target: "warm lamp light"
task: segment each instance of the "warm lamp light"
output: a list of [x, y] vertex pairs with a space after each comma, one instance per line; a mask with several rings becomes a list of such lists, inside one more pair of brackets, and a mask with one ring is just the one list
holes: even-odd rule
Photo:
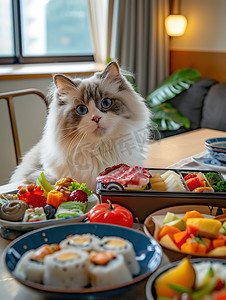
[[183, 35], [186, 29], [187, 23], [187, 19], [182, 15], [177, 14], [173, 15], [169, 15], [165, 20], [165, 24], [167, 33], [169, 36], [179, 36]]

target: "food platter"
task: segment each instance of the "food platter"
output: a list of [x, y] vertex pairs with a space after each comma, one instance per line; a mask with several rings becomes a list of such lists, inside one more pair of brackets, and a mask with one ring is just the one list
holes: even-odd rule
[[[13, 221], [8, 221], [0, 218], [0, 225], [1, 227], [9, 230], [24, 231], [29, 231], [37, 229], [54, 225], [72, 224], [81, 222], [85, 219], [87, 218], [88, 212], [88, 211], [83, 214], [79, 216], [71, 217], [60, 219], [52, 219], [41, 221], [33, 222]], [[93, 193], [92, 195], [92, 199], [93, 203], [97, 204], [100, 203], [99, 199], [97, 195]], [[11, 191], [7, 193], [10, 194], [14, 194], [18, 192], [16, 191]]]
[[[104, 296], [105, 298], [119, 292], [124, 292], [142, 281], [157, 269], [161, 262], [162, 256], [162, 250], [158, 243], [152, 238], [148, 237], [142, 233], [135, 230], [120, 226], [105, 224], [86, 223], [82, 224], [59, 225], [46, 228], [42, 228], [25, 234], [11, 243], [5, 250], [3, 256], [4, 262], [8, 271], [12, 276], [16, 280], [23, 285], [47, 296], [55, 296], [74, 299], [76, 296], [81, 298], [83, 296], [95, 297]], [[136, 258], [140, 266], [140, 271], [138, 275], [134, 277], [131, 281], [124, 284], [120, 284], [104, 288], [88, 287], [77, 289], [72, 289], [47, 286], [19, 278], [14, 272], [17, 264], [21, 256], [27, 251], [31, 249], [35, 249], [46, 243], [50, 244], [54, 243], [58, 243], [67, 237], [72, 234], [88, 234], [86, 233], [97, 235], [99, 238], [116, 236], [130, 241], [134, 247]]]
[[78, 223], [82, 221], [87, 217], [88, 213], [85, 213], [85, 214], [81, 216], [73, 217], [62, 219], [55, 219], [43, 221], [29, 223], [27, 222], [16, 222], [8, 221], [1, 219], [0, 220], [0, 226], [5, 228], [7, 229], [21, 231], [27, 231], [34, 230], [40, 228], [46, 227], [54, 225], [61, 225], [65, 224]]
[[[97, 193], [100, 197], [102, 202], [109, 200], [113, 203], [116, 203], [126, 207], [134, 214], [134, 216], [143, 221], [149, 214], [161, 209], [172, 206], [182, 205], [186, 204], [195, 205], [207, 205], [220, 207], [224, 208], [226, 205], [226, 192], [192, 192], [187, 189], [180, 191], [159, 191], [151, 189], [138, 190], [134, 190], [110, 189], [106, 188], [101, 180], [97, 182]], [[183, 176], [187, 173], [196, 173], [196, 174], [200, 172], [205, 175], [209, 172], [213, 172], [214, 171], [209, 169], [203, 170], [190, 170], [186, 171], [185, 169], [172, 169], [144, 168], [153, 175], [158, 173], [162, 174], [168, 171], [172, 171], [180, 175], [182, 183], [184, 184]], [[216, 171], [223, 180], [224, 180], [222, 174]]]

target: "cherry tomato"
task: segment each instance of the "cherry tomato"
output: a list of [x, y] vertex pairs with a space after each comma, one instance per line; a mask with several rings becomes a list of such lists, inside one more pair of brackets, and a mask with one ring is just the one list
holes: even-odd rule
[[107, 199], [108, 203], [104, 203], [96, 205], [90, 210], [88, 214], [88, 218], [91, 223], [93, 222], [100, 223], [106, 223], [129, 227], [131, 228], [133, 224], [133, 216], [131, 212], [126, 208], [117, 204], [113, 204], [108, 200]]

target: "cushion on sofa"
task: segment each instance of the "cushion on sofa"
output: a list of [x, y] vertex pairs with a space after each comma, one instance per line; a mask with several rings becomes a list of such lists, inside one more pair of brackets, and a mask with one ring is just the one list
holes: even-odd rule
[[200, 128], [201, 125], [202, 111], [204, 103], [204, 100], [211, 87], [217, 83], [219, 83], [215, 80], [210, 78], [201, 78], [196, 82], [187, 90], [184, 91], [180, 94], [176, 96], [172, 99], [168, 101], [170, 103], [189, 119], [191, 127], [188, 129], [182, 127], [175, 131], [160, 131], [161, 138], [163, 138], [195, 129]]
[[191, 125], [190, 129], [196, 129], [200, 127], [202, 115], [202, 111], [204, 103], [204, 99], [209, 91], [210, 88], [217, 83], [217, 81], [210, 78], [201, 78], [196, 82], [187, 90], [184, 91], [180, 94], [173, 98], [170, 102], [176, 108], [190, 120]]
[[201, 127], [226, 131], [226, 83], [219, 83], [212, 86], [207, 95], [204, 103], [202, 116]]

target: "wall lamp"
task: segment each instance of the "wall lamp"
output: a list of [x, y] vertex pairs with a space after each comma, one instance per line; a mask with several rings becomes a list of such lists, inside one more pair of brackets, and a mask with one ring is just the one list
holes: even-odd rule
[[[184, 16], [179, 13], [171, 13], [165, 20], [165, 25], [167, 33], [170, 36], [179, 36], [183, 35], [186, 29], [187, 24], [187, 20]], [[176, 4], [177, 4], [177, 11], [180, 11], [179, 7], [180, 5], [179, 1], [173, 1], [176, 3], [172, 3], [172, 6]], [[173, 10], [172, 8], [171, 11]]]

